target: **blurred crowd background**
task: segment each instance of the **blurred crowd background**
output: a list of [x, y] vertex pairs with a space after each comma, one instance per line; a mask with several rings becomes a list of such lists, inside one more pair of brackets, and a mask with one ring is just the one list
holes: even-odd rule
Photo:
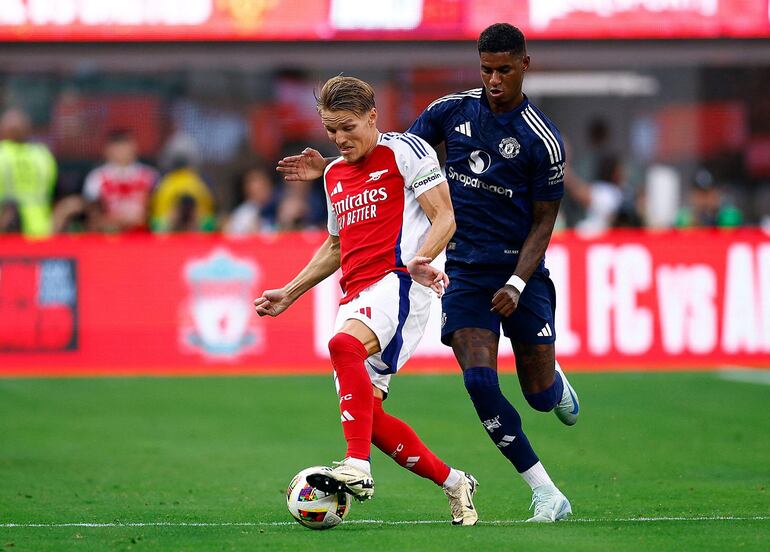
[[[220, 232], [237, 235], [325, 228], [326, 206], [321, 182], [285, 183], [274, 170], [278, 159], [312, 145], [327, 156], [335, 153], [317, 116], [313, 91], [328, 77], [344, 72], [370, 81], [377, 91], [380, 130], [404, 130], [433, 99], [452, 92], [481, 86], [474, 42], [450, 42], [237, 44], [108, 44], [95, 49], [87, 44], [47, 45], [5, 44], [0, 59], [0, 232], [40, 237], [63, 233], [98, 232]], [[713, 41], [640, 41], [617, 44], [610, 41], [559, 42], [531, 41], [532, 68], [525, 82], [525, 93], [559, 125], [568, 147], [567, 191], [558, 226], [594, 234], [615, 227], [689, 228], [770, 225], [770, 59], [767, 44]]]

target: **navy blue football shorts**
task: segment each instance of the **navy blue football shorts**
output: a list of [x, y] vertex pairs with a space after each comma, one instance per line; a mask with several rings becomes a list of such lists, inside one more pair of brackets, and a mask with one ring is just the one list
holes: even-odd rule
[[513, 267], [497, 265], [473, 265], [449, 262], [445, 269], [451, 283], [442, 299], [442, 327], [441, 340], [446, 345], [451, 345], [452, 334], [459, 329], [468, 328], [482, 328], [487, 329], [499, 335], [502, 326], [504, 335], [514, 342], [537, 344], [551, 344], [555, 342], [555, 288], [546, 269], [534, 273], [527, 283], [516, 310], [511, 316], [505, 318], [492, 311], [492, 297], [505, 284], [512, 274]]

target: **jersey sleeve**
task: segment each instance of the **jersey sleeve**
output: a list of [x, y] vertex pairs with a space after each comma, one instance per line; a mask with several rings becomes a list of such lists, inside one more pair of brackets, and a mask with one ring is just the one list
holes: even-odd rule
[[564, 147], [560, 134], [546, 131], [534, 144], [533, 176], [532, 181], [532, 198], [536, 201], [551, 201], [561, 199], [564, 194], [564, 176], [566, 160]]
[[416, 198], [446, 180], [441, 170], [435, 151], [426, 141], [417, 136], [407, 133], [398, 136], [395, 142], [395, 155], [399, 170], [403, 176], [405, 188], [412, 191]]
[[417, 136], [432, 146], [436, 146], [445, 140], [444, 130], [440, 118], [440, 109], [437, 109], [438, 106], [429, 107], [422, 112], [419, 117], [415, 120], [407, 131], [407, 134], [411, 134]]
[[327, 192], [326, 196], [327, 206], [327, 229], [330, 235], [335, 236], [339, 236], [339, 228], [336, 215], [329, 197]]
[[330, 235], [335, 236], [339, 236], [339, 228], [337, 218], [329, 195], [328, 188], [326, 184], [329, 171], [333, 164], [333, 163], [326, 167], [323, 177], [324, 191], [327, 207], [327, 229]]
[[85, 199], [90, 202], [95, 202], [99, 200], [101, 195], [101, 175], [99, 169], [94, 169], [86, 177], [82, 193]]

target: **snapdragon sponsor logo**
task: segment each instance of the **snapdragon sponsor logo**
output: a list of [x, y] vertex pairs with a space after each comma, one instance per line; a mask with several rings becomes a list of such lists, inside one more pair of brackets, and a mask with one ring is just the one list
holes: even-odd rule
[[471, 177], [457, 171], [450, 165], [447, 173], [449, 178], [463, 184], [464, 187], [469, 187], [480, 189], [510, 198], [513, 198], [513, 191], [503, 187], [488, 183], [476, 177]]
[[377, 217], [376, 208], [377, 203], [388, 199], [388, 194], [385, 187], [379, 187], [381, 188], [365, 190], [357, 194], [350, 195], [339, 201], [334, 202], [332, 206], [336, 215], [339, 229], [342, 229], [353, 224]]
[[440, 170], [440, 169], [436, 167], [430, 170], [427, 174], [419, 176], [414, 182], [412, 188], [416, 190], [438, 179], [443, 179], [443, 175]]
[[490, 168], [491, 164], [491, 156], [486, 152], [482, 150], [476, 150], [469, 155], [469, 166], [475, 174], [482, 174]]

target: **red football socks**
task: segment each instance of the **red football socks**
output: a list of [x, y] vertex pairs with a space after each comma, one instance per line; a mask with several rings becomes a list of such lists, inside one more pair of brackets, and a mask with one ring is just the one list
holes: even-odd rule
[[429, 479], [440, 486], [445, 482], [450, 472], [450, 468], [433, 453], [420, 439], [411, 427], [401, 420], [386, 413], [382, 407], [382, 399], [374, 397], [374, 412], [372, 437], [374, 445], [387, 455], [392, 457], [398, 464], [412, 471], [422, 477]]
[[371, 381], [363, 363], [368, 356], [367, 350], [359, 340], [349, 334], [338, 333], [329, 342], [331, 361], [336, 373], [339, 389], [341, 420], [344, 434], [348, 447], [346, 457], [354, 458], [368, 461], [370, 457], [372, 437], [372, 420], [373, 394]]
[[346, 457], [369, 461], [372, 443], [402, 466], [425, 478], [429, 479], [440, 486], [445, 482], [451, 469], [433, 453], [420, 439], [411, 427], [401, 420], [386, 413], [382, 407], [382, 399], [373, 396], [372, 385], [364, 364], [368, 354], [363, 344], [350, 334], [338, 333], [329, 341], [329, 348], [339, 387], [341, 420], [348, 447]]

